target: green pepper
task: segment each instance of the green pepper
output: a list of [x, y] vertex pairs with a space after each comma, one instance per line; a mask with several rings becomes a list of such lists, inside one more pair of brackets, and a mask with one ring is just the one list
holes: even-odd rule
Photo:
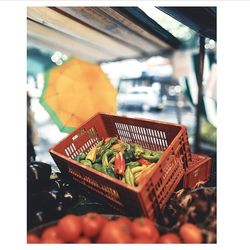
[[106, 151], [117, 141], [117, 137], [113, 137], [110, 139], [99, 148], [101, 149], [97, 151], [99, 151], [98, 154], [96, 161], [97, 162], [101, 162], [102, 160], [102, 158]]
[[164, 152], [162, 151], [151, 151], [150, 155], [149, 153], [149, 149], [147, 153], [148, 154], [142, 154], [142, 157], [150, 162], [156, 162], [160, 159]]
[[137, 144], [130, 144], [133, 146], [134, 150], [134, 154], [137, 159], [139, 159], [142, 154], [144, 154], [145, 150], [144, 149], [141, 145]]
[[98, 148], [100, 148], [103, 144], [104, 140], [103, 139], [97, 143], [96, 146]]
[[108, 149], [117, 141], [117, 137], [113, 137], [104, 144], [102, 149], [104, 152]]
[[86, 157], [86, 160], [90, 160], [93, 164], [95, 162], [97, 153], [97, 147], [95, 147], [91, 149], [88, 153]]
[[107, 175], [108, 175], [115, 178], [114, 171], [112, 167], [107, 167], [106, 170]]
[[131, 172], [134, 174], [140, 172], [146, 168], [148, 167], [145, 165], [141, 165], [143, 166], [139, 166], [131, 169]]
[[102, 159], [102, 166], [105, 168], [107, 168], [109, 164], [109, 162], [108, 157], [114, 154], [114, 151], [110, 149], [109, 149], [103, 154]]
[[126, 163], [127, 166], [131, 168], [137, 167], [141, 165], [138, 161], [134, 161], [136, 162], [130, 162]]
[[125, 150], [124, 149], [123, 156], [124, 158], [126, 163], [133, 161], [137, 160], [136, 159], [135, 155], [134, 154], [134, 150], [133, 146], [129, 145], [128, 146]]
[[114, 156], [109, 160], [109, 165], [114, 163], [116, 154], [114, 152]]
[[100, 172], [105, 173], [106, 173], [105, 170], [100, 163], [94, 163], [93, 166], [94, 169]]
[[134, 180], [134, 176], [133, 173], [132, 173], [130, 168], [126, 168], [125, 173], [125, 182], [131, 186], [135, 187], [133, 186], [135, 186]]
[[124, 151], [128, 146], [128, 144], [119, 140], [119, 142], [114, 144], [115, 145], [112, 145], [111, 149], [116, 152], [118, 153], [120, 152], [124, 152]]
[[92, 162], [89, 160], [82, 160], [79, 162], [86, 166], [92, 167]]
[[144, 155], [151, 155], [154, 151], [147, 149], [144, 150]]
[[81, 152], [78, 154], [77, 155], [74, 159], [75, 160], [78, 162], [80, 162], [80, 161], [85, 159], [85, 154], [82, 152]]

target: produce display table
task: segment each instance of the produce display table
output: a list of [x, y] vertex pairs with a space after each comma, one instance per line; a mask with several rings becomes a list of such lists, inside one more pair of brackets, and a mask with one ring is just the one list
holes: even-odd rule
[[[217, 178], [209, 179], [211, 171], [211, 158], [204, 155], [191, 153], [185, 126], [175, 124], [135, 118], [131, 118], [98, 113], [51, 148], [49, 150], [60, 172], [54, 172], [55, 167], [43, 162], [32, 162], [28, 164], [28, 236], [36, 226], [55, 221], [66, 221], [70, 218], [77, 223], [83, 218], [92, 214], [109, 215], [125, 216], [133, 223], [138, 218], [146, 217], [150, 224], [165, 228], [165, 232], [175, 234], [179, 242], [188, 243], [216, 243], [216, 187], [212, 187]], [[197, 239], [183, 238], [183, 230], [189, 234], [194, 230], [197, 234]], [[57, 240], [61, 243], [78, 243], [62, 237]], [[98, 243], [97, 235], [87, 239], [93, 243]], [[127, 243], [138, 240], [132, 232], [133, 237], [127, 238]], [[157, 236], [152, 243], [162, 243]], [[146, 239], [140, 239], [144, 244]]]

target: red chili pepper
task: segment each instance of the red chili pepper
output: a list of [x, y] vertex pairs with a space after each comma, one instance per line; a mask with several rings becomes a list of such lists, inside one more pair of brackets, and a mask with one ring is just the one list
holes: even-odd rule
[[104, 142], [106, 143], [111, 140], [112, 137], [109, 137], [105, 138]]
[[152, 163], [142, 158], [143, 159], [136, 160], [142, 165], [146, 165], [147, 166], [152, 164]]
[[124, 159], [123, 156], [122, 152], [120, 152], [116, 155], [115, 159], [114, 170], [114, 174], [117, 176], [121, 176], [123, 177], [125, 173], [126, 164]]

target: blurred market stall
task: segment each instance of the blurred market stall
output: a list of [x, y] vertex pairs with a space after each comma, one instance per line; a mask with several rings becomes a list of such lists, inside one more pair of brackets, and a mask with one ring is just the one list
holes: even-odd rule
[[[169, 73], [166, 65], [165, 70], [170, 77], [170, 83], [160, 83], [159, 103], [162, 107], [168, 98], [170, 105], [173, 98], [178, 123], [183, 123], [183, 102], [184, 92], [191, 105], [188, 106], [193, 109], [197, 107], [196, 118], [196, 128], [195, 137], [191, 139], [194, 132], [190, 131], [191, 141], [195, 141], [195, 147], [198, 152], [201, 143], [199, 135], [208, 133], [215, 125], [216, 107], [213, 97], [201, 99], [202, 85], [198, 79], [198, 75], [203, 75], [203, 84], [207, 82], [204, 77], [210, 78], [210, 66], [215, 68], [214, 49], [213, 41], [216, 40], [216, 10], [212, 7], [177, 8], [171, 7], [150, 8], [124, 7], [119, 8], [103, 7], [92, 8], [88, 7], [43, 7], [37, 8], [29, 7], [28, 12], [28, 43], [31, 48], [28, 52], [36, 47], [55, 52], [50, 56], [55, 65], [61, 65], [68, 57], [75, 56], [101, 65], [115, 87], [118, 87], [119, 79], [113, 77], [115, 72], [122, 71], [121, 76], [139, 68], [130, 60], [144, 61], [153, 56], [160, 56], [171, 60], [173, 74]], [[206, 51], [204, 74], [202, 74], [198, 62], [198, 52], [197, 47], [199, 43], [198, 35], [209, 38], [205, 45]], [[149, 74], [149, 67], [139, 70], [137, 74]], [[205, 126], [201, 126], [199, 115], [204, 114]], [[119, 68], [114, 64], [122, 61], [128, 62]], [[34, 60], [32, 66], [28, 68], [29, 73], [34, 70]], [[177, 25], [170, 16], [180, 21]], [[153, 99], [143, 95], [141, 98]], [[28, 58], [38, 61], [33, 56]], [[118, 90], [118, 100], [121, 95]], [[144, 105], [147, 111], [149, 105]], [[200, 48], [205, 48], [203, 43]], [[112, 62], [110, 68], [108, 62]], [[40, 73], [45, 72], [41, 68]], [[150, 87], [155, 82], [151, 82]], [[213, 145], [216, 140], [212, 140]], [[187, 31], [188, 27], [192, 28]]]

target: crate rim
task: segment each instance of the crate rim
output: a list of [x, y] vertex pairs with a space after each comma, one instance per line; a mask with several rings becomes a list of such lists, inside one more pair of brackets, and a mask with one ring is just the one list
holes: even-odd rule
[[[171, 125], [173, 126], [180, 127], [181, 129], [185, 128], [186, 130], [186, 126], [184, 125], [170, 122], [166, 122], [152, 119], [148, 119], [136, 117], [132, 117], [119, 115], [110, 114], [106, 113], [98, 112], [96, 113], [85, 121], [86, 122], [81, 123], [81, 125], [76, 128], [71, 132], [65, 136], [65, 137], [60, 140], [55, 144], [48, 149], [49, 152], [59, 145], [62, 141], [66, 139], [66, 137], [67, 137], [74, 134], [77, 129], [81, 127], [86, 123], [90, 121], [95, 117], [100, 115], [101, 116], [103, 115], [117, 117], [121, 117], [130, 119], [137, 120], [152, 122], [159, 124]], [[174, 141], [176, 138], [173, 140]]]

